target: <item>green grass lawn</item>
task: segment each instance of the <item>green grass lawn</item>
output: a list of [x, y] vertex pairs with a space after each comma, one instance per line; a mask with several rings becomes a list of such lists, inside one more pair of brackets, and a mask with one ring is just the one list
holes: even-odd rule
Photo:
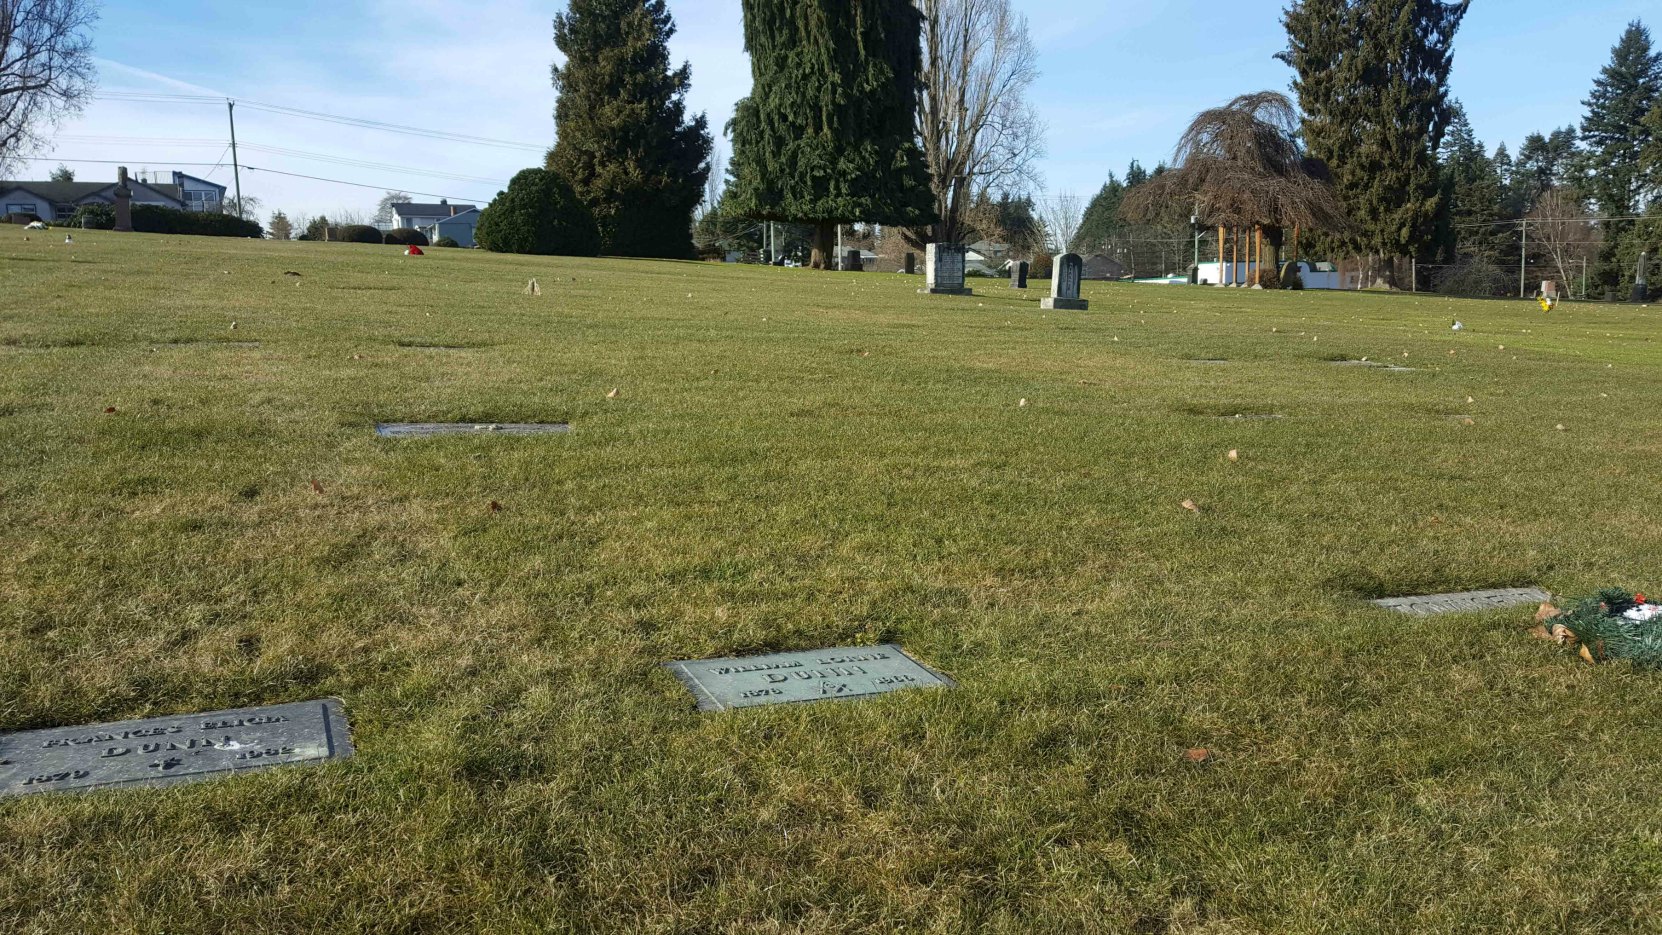
[[[1662, 351], [1656, 310], [1365, 294], [1274, 293], [1088, 283], [1089, 313], [1040, 312], [1041, 292], [980, 279], [974, 298], [918, 296], [916, 278], [661, 262], [506, 257], [472, 252], [81, 233], [77, 243], [0, 227], [0, 729], [27, 729], [339, 696], [347, 704], [359, 755], [324, 767], [278, 769], [172, 788], [25, 797], [0, 802], [0, 932], [1158, 933], [1653, 932], [1662, 926], [1662, 681], [1620, 665], [1597, 668], [1524, 635], [1533, 610], [1414, 619], [1372, 608], [1368, 597], [1538, 584], [1563, 595], [1615, 584], [1662, 590]], [[958, 688], [703, 715], [663, 661], [894, 641], [958, 682]], [[567, 436], [378, 439], [375, 421], [572, 422]], [[1418, 369], [1397, 372], [1330, 363], [1364, 356]]]

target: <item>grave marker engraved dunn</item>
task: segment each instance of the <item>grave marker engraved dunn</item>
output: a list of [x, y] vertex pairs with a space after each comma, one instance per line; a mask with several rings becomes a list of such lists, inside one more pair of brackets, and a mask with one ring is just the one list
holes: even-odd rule
[[833, 648], [745, 657], [670, 662], [666, 665], [697, 699], [699, 710], [716, 711], [756, 706], [853, 698], [913, 688], [950, 687], [954, 682], [911, 658], [897, 645], [887, 644], [878, 646]]
[[338, 698], [318, 701], [0, 734], [0, 798], [42, 792], [175, 784], [241, 771], [351, 757], [353, 749], [344, 710]]

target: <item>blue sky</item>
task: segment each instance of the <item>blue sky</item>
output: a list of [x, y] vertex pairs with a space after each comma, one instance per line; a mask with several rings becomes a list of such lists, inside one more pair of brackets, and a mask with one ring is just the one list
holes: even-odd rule
[[[554, 139], [551, 20], [561, 0], [295, 0], [284, 4], [197, 0], [106, 0], [95, 36], [102, 88], [109, 91], [211, 94], [543, 146]], [[1271, 57], [1285, 45], [1278, 19], [1283, 0], [1150, 0], [1139, 4], [1086, 0], [1012, 0], [1029, 19], [1043, 73], [1031, 95], [1049, 129], [1042, 169], [1047, 189], [1088, 195], [1135, 157], [1150, 167], [1167, 155], [1191, 115], [1242, 92], [1287, 87], [1291, 73]], [[1477, 0], [1458, 38], [1452, 85], [1488, 146], [1579, 121], [1582, 101], [1627, 22], [1642, 18], [1662, 33], [1662, 18], [1653, 0]], [[238, 109], [238, 142], [468, 177], [443, 180], [393, 169], [349, 166], [251, 149], [240, 154], [245, 165], [363, 183], [363, 189], [248, 170], [243, 175], [244, 191], [291, 215], [371, 210], [382, 188], [486, 200], [518, 169], [541, 162], [537, 152], [432, 140]], [[224, 107], [102, 100], [62, 127], [47, 157], [71, 163], [82, 180], [113, 177], [114, 166], [75, 163], [75, 159], [109, 159], [158, 170], [201, 161], [200, 175], [222, 159], [227, 135]], [[673, 53], [692, 64], [691, 109], [706, 112], [718, 132], [750, 85], [737, 0], [669, 0], [679, 29]], [[214, 180], [229, 182], [227, 166], [211, 170]], [[45, 175], [52, 162], [36, 162], [30, 175]]]

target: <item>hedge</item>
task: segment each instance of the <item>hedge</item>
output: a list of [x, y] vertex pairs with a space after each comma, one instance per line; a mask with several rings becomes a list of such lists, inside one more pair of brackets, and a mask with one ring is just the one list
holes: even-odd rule
[[421, 231], [411, 228], [396, 228], [385, 233], [384, 240], [385, 244], [400, 245], [429, 246], [429, 240]]
[[263, 238], [264, 232], [258, 223], [241, 219], [229, 214], [205, 212], [190, 212], [150, 204], [134, 204], [131, 211], [134, 230], [139, 232], [207, 236]]
[[494, 252], [544, 255], [597, 256], [601, 245], [599, 230], [593, 215], [562, 176], [546, 169], [526, 169], [514, 176], [506, 190], [499, 193], [482, 214], [475, 232], [477, 245]]
[[339, 230], [339, 241], [353, 243], [382, 244], [385, 240], [381, 231], [371, 225], [348, 225]]

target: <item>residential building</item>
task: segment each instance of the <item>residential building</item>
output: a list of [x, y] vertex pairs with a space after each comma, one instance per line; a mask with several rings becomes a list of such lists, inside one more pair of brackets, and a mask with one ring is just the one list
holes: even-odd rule
[[443, 237], [449, 237], [461, 247], [471, 248], [475, 246], [475, 230], [478, 225], [481, 214], [479, 209], [471, 207], [452, 216], [440, 218], [428, 227], [421, 229], [432, 243]]
[[[95, 203], [114, 204], [116, 181], [102, 182], [0, 181], [0, 214], [31, 214], [50, 222], [61, 223], [68, 220], [80, 206]], [[150, 204], [182, 210], [220, 212], [226, 187], [179, 172], [172, 172], [172, 183], [158, 183], [134, 177], [129, 180], [133, 204]]]
[[450, 204], [446, 199], [436, 204], [428, 203], [404, 203], [392, 205], [392, 229], [406, 228], [423, 231], [436, 225], [439, 221], [459, 215], [466, 212], [476, 210], [477, 206], [469, 204]]

